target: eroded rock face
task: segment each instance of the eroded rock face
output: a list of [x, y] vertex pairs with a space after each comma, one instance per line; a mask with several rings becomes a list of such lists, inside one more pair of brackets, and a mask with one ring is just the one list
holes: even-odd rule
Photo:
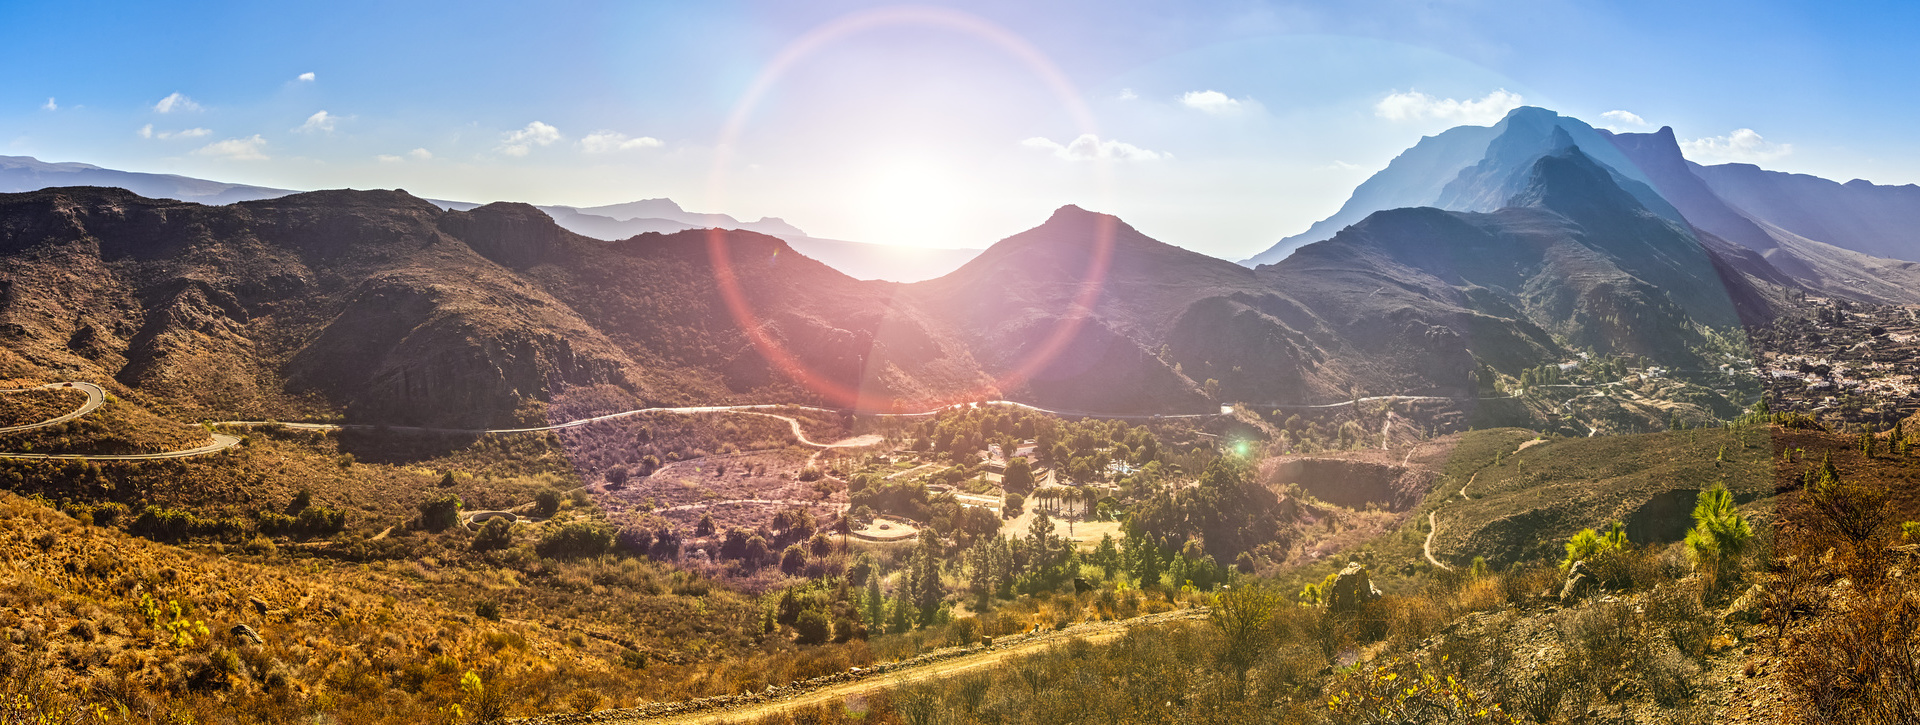
[[1358, 562], [1351, 562], [1336, 577], [1327, 599], [1329, 611], [1348, 612], [1355, 611], [1383, 596], [1372, 584], [1366, 567]]

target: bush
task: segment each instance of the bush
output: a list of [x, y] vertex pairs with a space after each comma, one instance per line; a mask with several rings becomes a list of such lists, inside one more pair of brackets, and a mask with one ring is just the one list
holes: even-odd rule
[[292, 523], [291, 530], [295, 535], [303, 537], [316, 537], [332, 535], [345, 529], [346, 517], [345, 511], [319, 506], [310, 506], [301, 510]]
[[578, 558], [599, 556], [604, 554], [611, 548], [614, 538], [613, 530], [604, 524], [588, 521], [573, 521], [549, 530], [536, 545], [535, 550], [541, 556], [549, 558]]
[[459, 512], [463, 505], [461, 499], [451, 494], [441, 494], [431, 497], [418, 505], [421, 527], [429, 531], [443, 531], [457, 525], [459, 520]]
[[497, 602], [490, 600], [483, 600], [476, 603], [475, 609], [476, 615], [482, 618], [493, 621], [498, 621], [501, 616], [500, 607]]
[[831, 638], [832, 632], [830, 621], [826, 613], [817, 608], [809, 608], [800, 612], [795, 619], [793, 626], [796, 632], [798, 643], [807, 645], [822, 644], [826, 642]]
[[511, 545], [512, 539], [511, 531], [513, 524], [503, 517], [498, 517], [489, 520], [484, 524], [474, 539], [471, 546], [475, 551], [482, 551], [504, 549]]
[[536, 493], [533, 507], [530, 512], [532, 516], [540, 518], [549, 518], [558, 512], [561, 500], [558, 492], [551, 489], [543, 489]]

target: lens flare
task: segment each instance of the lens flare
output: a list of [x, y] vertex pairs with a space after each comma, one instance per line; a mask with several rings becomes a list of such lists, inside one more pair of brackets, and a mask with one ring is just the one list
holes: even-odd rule
[[[1012, 32], [976, 16], [944, 8], [902, 6], [856, 12], [819, 26], [788, 45], [758, 74], [734, 106], [718, 140], [709, 179], [708, 202], [723, 205], [734, 149], [754, 109], [795, 65], [826, 47], [857, 34], [893, 27], [928, 27], [949, 30], [979, 38], [1021, 62], [1052, 91], [1084, 134], [1099, 134], [1093, 116], [1073, 86], [1045, 54]], [[768, 333], [740, 285], [724, 229], [708, 230], [707, 244], [715, 281], [728, 312], [757, 350], [776, 370], [806, 386], [832, 403], [856, 409], [889, 410], [908, 402], [862, 394], [858, 387], [836, 381], [807, 366]], [[1068, 346], [1098, 300], [1110, 262], [1115, 228], [1113, 218], [1102, 216], [1096, 227], [1092, 253], [1069, 306], [1058, 315], [1058, 324], [1034, 350], [991, 381], [974, 389], [947, 396], [949, 400], [990, 398], [1021, 385], [1041, 371]], [[1111, 175], [1107, 160], [1097, 159], [1094, 164], [1096, 186], [1103, 201], [1111, 197]]]

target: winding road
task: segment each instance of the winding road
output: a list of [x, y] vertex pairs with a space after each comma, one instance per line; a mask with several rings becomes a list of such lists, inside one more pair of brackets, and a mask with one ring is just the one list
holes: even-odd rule
[[87, 399], [78, 409], [65, 415], [39, 422], [0, 428], [0, 434], [47, 427], [71, 421], [87, 414], [104, 404], [105, 394], [101, 388], [91, 383], [74, 382], [72, 383], [52, 383], [35, 387], [4, 390], [0, 393], [13, 393], [43, 390], [58, 390], [73, 389], [85, 393]]

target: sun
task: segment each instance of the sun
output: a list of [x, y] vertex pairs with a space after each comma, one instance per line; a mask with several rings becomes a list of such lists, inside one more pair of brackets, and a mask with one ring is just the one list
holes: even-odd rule
[[850, 215], [858, 230], [858, 241], [905, 246], [934, 247], [976, 246], [978, 241], [955, 238], [971, 200], [967, 185], [952, 164], [924, 156], [900, 156], [885, 158], [871, 165], [861, 176], [861, 186]]

